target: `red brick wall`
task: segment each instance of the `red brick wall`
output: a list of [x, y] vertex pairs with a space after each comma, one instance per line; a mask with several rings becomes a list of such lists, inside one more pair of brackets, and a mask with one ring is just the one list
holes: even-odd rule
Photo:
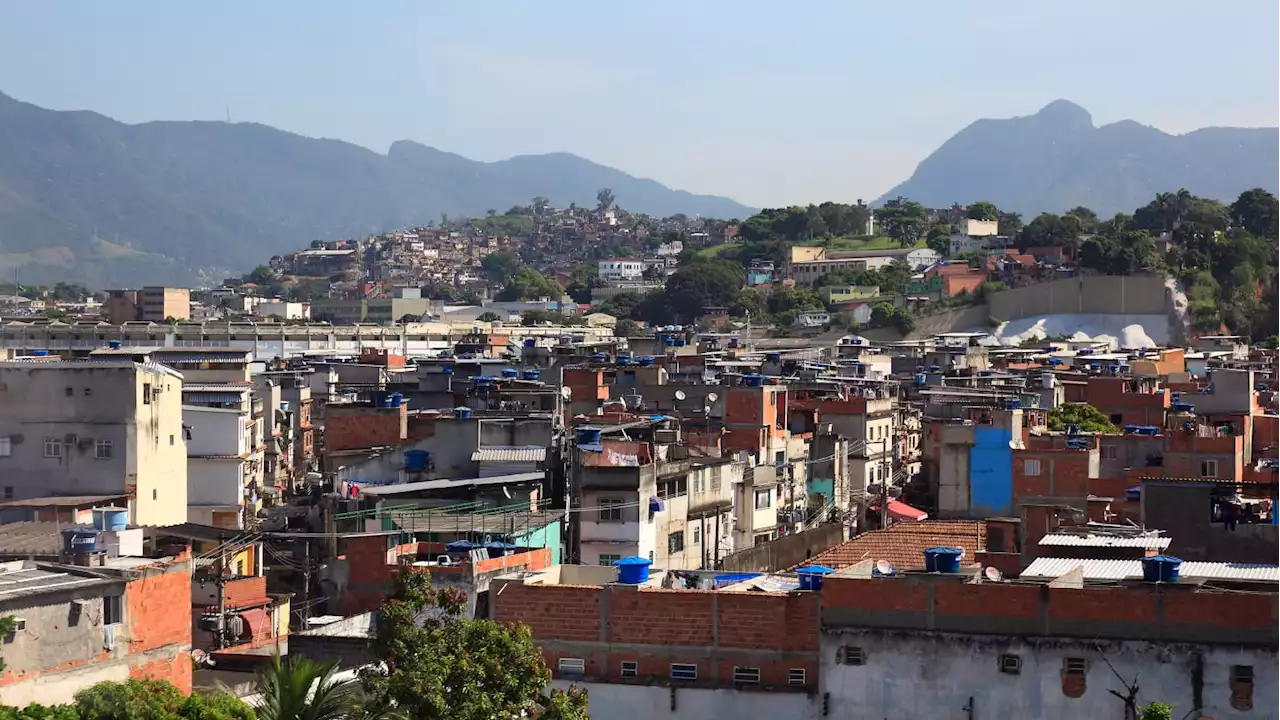
[[230, 580], [225, 583], [223, 593], [227, 607], [232, 609], [265, 602], [268, 600], [266, 592], [266, 578], [262, 576], [257, 576]]
[[[1047, 496], [1067, 498], [1085, 498], [1089, 491], [1089, 471], [1090, 453], [1083, 451], [1036, 451], [1026, 450], [1013, 452], [1013, 475], [1012, 486], [1015, 505], [1020, 498], [1031, 496]], [[1028, 459], [1039, 461], [1039, 475], [1029, 475], [1025, 472]]]
[[193, 685], [192, 676], [192, 665], [190, 652], [184, 652], [174, 657], [154, 660], [130, 666], [129, 679], [147, 679], [168, 681], [185, 694], [191, 694]]
[[1274, 415], [1253, 415], [1252, 446], [1255, 456], [1260, 455], [1267, 447], [1272, 449], [1266, 453], [1268, 457], [1274, 457], [1276, 445], [1280, 445], [1280, 416]]
[[398, 445], [405, 437], [407, 426], [406, 406], [402, 404], [397, 408], [377, 408], [363, 405], [347, 407], [336, 405], [329, 405], [326, 410], [325, 425], [325, 451], [330, 452], [373, 447]]
[[164, 574], [147, 577], [127, 583], [125, 594], [125, 601], [127, 609], [129, 648], [131, 653], [141, 652], [176, 643], [190, 646], [192, 641], [190, 619], [191, 597], [191, 580], [185, 565], [179, 565]]

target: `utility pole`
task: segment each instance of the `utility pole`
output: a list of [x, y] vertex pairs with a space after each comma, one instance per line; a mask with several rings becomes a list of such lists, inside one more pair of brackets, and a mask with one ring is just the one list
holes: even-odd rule
[[[880, 528], [885, 530], [888, 526], [888, 512], [887, 507], [889, 499], [888, 487], [891, 477], [884, 476], [884, 472], [883, 459], [877, 463], [882, 471], [881, 488], [881, 511]], [[879, 441], [884, 453], [887, 446], [887, 439], [882, 439]]]
[[715, 540], [713, 562], [713, 569], [719, 569], [720, 536], [720, 532], [719, 525], [721, 512], [718, 507], [714, 523], [714, 528]]
[[310, 538], [304, 538], [304, 562], [303, 571], [304, 577], [302, 618], [304, 630], [310, 614], [310, 604], [309, 600], [310, 590], [310, 578], [311, 574], [310, 561]]
[[216, 629], [215, 646], [218, 650], [226, 647], [226, 604], [225, 591], [227, 563], [226, 550], [220, 551], [218, 573], [216, 581], [217, 591], [218, 613]]

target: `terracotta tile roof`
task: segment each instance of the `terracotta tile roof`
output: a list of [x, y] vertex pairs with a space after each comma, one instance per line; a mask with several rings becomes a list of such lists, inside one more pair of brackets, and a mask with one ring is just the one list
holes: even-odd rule
[[901, 522], [886, 529], [866, 532], [838, 546], [829, 549], [802, 563], [824, 565], [838, 570], [855, 564], [864, 559], [887, 560], [900, 570], [923, 567], [923, 551], [928, 548], [940, 546], [964, 548], [963, 565], [975, 564], [978, 551], [985, 548], [986, 522], [976, 521], [926, 520], [918, 522]]

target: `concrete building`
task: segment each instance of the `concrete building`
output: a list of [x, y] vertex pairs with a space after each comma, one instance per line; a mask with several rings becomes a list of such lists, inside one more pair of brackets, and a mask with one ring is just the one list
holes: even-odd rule
[[262, 488], [252, 464], [262, 462], [255, 451], [254, 419], [237, 408], [222, 408], [188, 405], [183, 407], [184, 424], [189, 428], [188, 455], [188, 522], [218, 527], [239, 529], [248, 527], [261, 505]]
[[264, 318], [275, 318], [279, 320], [310, 320], [311, 307], [309, 303], [284, 301], [280, 300], [264, 300], [253, 307], [253, 316]]
[[962, 224], [958, 232], [949, 236], [949, 247], [950, 255], [954, 256], [965, 253], [985, 250], [998, 234], [998, 221], [989, 221], [966, 219]]
[[598, 261], [598, 277], [605, 282], [613, 282], [636, 281], [640, 280], [643, 274], [645, 262], [638, 258], [611, 258]]
[[311, 317], [335, 324], [367, 323], [372, 324], [394, 324], [408, 315], [418, 321], [428, 314], [431, 301], [425, 298], [389, 298], [355, 299], [321, 298], [311, 303]]
[[142, 525], [165, 525], [186, 521], [187, 496], [186, 443], [182, 425], [183, 376], [179, 372], [160, 365], [121, 359], [101, 362], [22, 361], [0, 362], [0, 471], [4, 478], [4, 498], [11, 499], [46, 497], [52, 495], [127, 495], [132, 497], [133, 522]]
[[138, 290], [109, 290], [104, 305], [104, 312], [110, 322], [114, 324], [136, 321], [159, 323], [166, 323], [172, 320], [184, 321], [190, 319], [190, 290], [183, 288], [149, 286]]
[[795, 280], [797, 285], [811, 287], [819, 278], [830, 273], [854, 270], [878, 270], [897, 261], [903, 261], [914, 270], [923, 269], [939, 262], [942, 256], [934, 250], [927, 248], [912, 248], [858, 251], [835, 251], [819, 246], [792, 246], [782, 268], [783, 275]]

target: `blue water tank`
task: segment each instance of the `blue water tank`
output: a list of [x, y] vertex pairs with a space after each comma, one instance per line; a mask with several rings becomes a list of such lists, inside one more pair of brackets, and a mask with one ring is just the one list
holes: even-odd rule
[[406, 470], [425, 470], [428, 466], [429, 453], [424, 450], [407, 450], [404, 455]]
[[597, 362], [607, 362], [609, 358], [607, 354], [603, 353], [594, 353], [591, 357], [592, 361]]
[[683, 347], [686, 345], [686, 341], [682, 338], [676, 338], [674, 341], [674, 345], [677, 347]]
[[494, 378], [489, 376], [473, 376], [471, 380], [474, 386], [478, 389], [492, 389], [494, 385]]
[[925, 568], [927, 572], [954, 573], [959, 572], [961, 559], [963, 555], [963, 549], [952, 547], [934, 547], [924, 550]]
[[1140, 501], [1141, 497], [1141, 489], [1140, 485], [1135, 487], [1127, 488], [1125, 491], [1125, 501]]
[[113, 340], [108, 342], [108, 347], [111, 349], [121, 349], [122, 345], [121, 341], [117, 340]]
[[446, 546], [446, 552], [451, 555], [466, 555], [481, 545], [469, 540], [459, 540], [450, 542]]
[[523, 342], [523, 347], [533, 349], [531, 348], [536, 348], [536, 338], [526, 338]]
[[581, 334], [576, 334], [572, 336], [572, 342], [576, 344], [584, 343], [586, 339], [585, 335]]
[[643, 367], [648, 367], [654, 365], [654, 360], [653, 356], [647, 355], [641, 355], [636, 360], [637, 364]]
[[514, 369], [510, 368], [504, 368], [502, 371], [502, 378], [514, 379], [518, 377], [518, 371]]
[[577, 429], [577, 440], [579, 445], [586, 445], [599, 444], [601, 437], [601, 431], [598, 427], [585, 426]]
[[809, 565], [796, 570], [801, 590], [820, 590], [822, 586], [822, 580], [823, 576], [834, 573], [834, 569], [826, 566], [816, 565]]
[[99, 532], [96, 528], [89, 526], [72, 526], [61, 530], [64, 552], [68, 554], [78, 554], [98, 552], [100, 548], [99, 543]]
[[463, 406], [454, 408], [454, 417], [457, 419], [469, 419], [471, 416], [471, 409]]
[[763, 387], [763, 378], [758, 374], [747, 374], [743, 376], [743, 385], [750, 387]]
[[649, 569], [652, 563], [648, 559], [637, 556], [628, 556], [613, 562], [613, 566], [618, 568], [618, 583], [637, 585], [647, 581], [649, 577]]
[[1178, 582], [1182, 559], [1173, 556], [1161, 555], [1142, 558], [1143, 578], [1145, 582]]
[[525, 370], [522, 374], [522, 379], [528, 381], [538, 381], [540, 378], [540, 372], [536, 370]]
[[94, 508], [92, 512], [94, 528], [100, 531], [122, 531], [127, 529], [128, 512], [125, 508], [111, 507]]
[[453, 374], [454, 368], [452, 364], [445, 364], [441, 366], [441, 370], [442, 374], [449, 375]]
[[617, 365], [622, 366], [630, 366], [634, 364], [632, 359], [629, 357], [621, 357], [621, 356], [617, 358]]
[[45, 357], [49, 355], [49, 350], [40, 349], [32, 351], [32, 356], [39, 357]]
[[766, 354], [766, 358], [769, 362], [773, 363], [777, 363], [781, 361], [781, 353], [777, 352], [770, 352]]
[[918, 386], [923, 386], [927, 384], [927, 375], [924, 373], [917, 373], [915, 376], [915, 384]]
[[1067, 435], [1077, 435], [1081, 434], [1081, 427], [1077, 424], [1068, 424], [1066, 427], [1066, 431]]
[[1176, 402], [1172, 404], [1172, 408], [1175, 412], [1184, 413], [1194, 413], [1195, 407], [1193, 403]]
[[395, 392], [397, 393], [389, 393], [387, 400], [389, 408], [397, 408], [404, 404], [404, 398], [401, 393]]
[[675, 346], [675, 339], [669, 336], [661, 336], [661, 339], [664, 345], [670, 347]]

